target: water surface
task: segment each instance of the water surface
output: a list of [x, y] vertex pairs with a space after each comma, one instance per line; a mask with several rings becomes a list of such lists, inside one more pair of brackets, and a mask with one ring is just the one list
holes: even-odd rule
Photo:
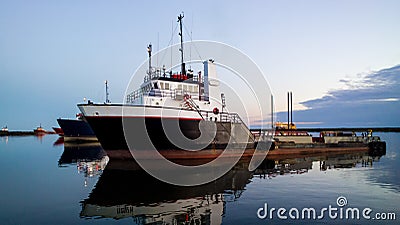
[[399, 155], [400, 133], [380, 133], [381, 138], [387, 142], [387, 151], [385, 156], [370, 156], [365, 153], [360, 153], [341, 155], [325, 155], [292, 159], [266, 160], [254, 173], [247, 170], [248, 161], [244, 160], [240, 162], [227, 174], [214, 182], [205, 185], [193, 187], [182, 187], [166, 184], [150, 176], [133, 163], [109, 160], [104, 151], [97, 145], [72, 145], [56, 144], [58, 136], [48, 135], [40, 139], [34, 136], [22, 137], [1, 137], [0, 142], [0, 169], [1, 177], [0, 218], [1, 224], [175, 224], [322, 224], [398, 224], [398, 220], [332, 219], [327, 216], [320, 220], [307, 219], [303, 220], [280, 219], [275, 215], [271, 218], [261, 219], [257, 218], [257, 211], [267, 203], [269, 208], [295, 208], [300, 209], [311, 207], [318, 210], [330, 206], [337, 207], [337, 197], [344, 196], [348, 203], [343, 209], [350, 207], [363, 209], [369, 206], [374, 212], [393, 212], [400, 218], [399, 204], [400, 200], [400, 160]]

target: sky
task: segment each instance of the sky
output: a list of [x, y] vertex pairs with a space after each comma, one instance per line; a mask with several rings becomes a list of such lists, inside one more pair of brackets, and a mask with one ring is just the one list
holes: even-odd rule
[[[399, 110], [400, 108], [400, 64], [393, 67], [365, 74], [361, 74], [357, 79], [344, 79], [339, 82], [344, 84], [345, 88], [330, 91], [322, 97], [302, 102], [299, 103], [303, 105], [308, 109], [294, 112], [293, 121], [301, 121], [298, 127], [378, 127], [383, 126], [387, 127], [400, 126]], [[282, 121], [287, 121], [287, 112], [280, 112], [277, 117]]]
[[[168, 46], [171, 38], [172, 27], [176, 27], [176, 18], [183, 10], [185, 27], [191, 29], [193, 40], [209, 40], [223, 42], [239, 49], [253, 59], [263, 72], [274, 94], [277, 112], [286, 110], [286, 91], [293, 91], [295, 109], [304, 113], [327, 100], [326, 96], [357, 91], [360, 87], [349, 88], [349, 84], [377, 71], [394, 67], [400, 64], [400, 26], [399, 1], [362, 0], [338, 1], [244, 1], [236, 3], [229, 1], [42, 1], [17, 1], [0, 1], [0, 126], [7, 125], [10, 130], [29, 130], [41, 124], [47, 129], [57, 125], [56, 119], [60, 117], [73, 117], [78, 111], [76, 104], [82, 102], [84, 97], [104, 103], [104, 81], [109, 80], [111, 102], [122, 102], [126, 86], [135, 70], [147, 59], [146, 47], [151, 42], [155, 51]], [[387, 110], [398, 110], [398, 95], [392, 97]], [[365, 83], [374, 84], [375, 80], [366, 78]], [[176, 34], [173, 39], [174, 44], [179, 40]]]

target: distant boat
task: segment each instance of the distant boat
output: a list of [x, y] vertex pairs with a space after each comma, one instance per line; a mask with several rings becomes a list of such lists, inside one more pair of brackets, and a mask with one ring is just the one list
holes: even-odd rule
[[3, 127], [0, 131], [0, 136], [5, 136], [9, 135], [9, 132], [7, 126]]
[[57, 127], [52, 127], [52, 128], [55, 132], [57, 134], [61, 136], [65, 135], [64, 134], [63, 130], [61, 128]]
[[64, 141], [67, 142], [91, 141], [98, 141], [92, 129], [88, 123], [84, 120], [83, 119], [82, 114], [77, 114], [75, 119], [63, 119], [61, 118], [57, 119], [57, 121], [61, 128], [64, 134]]
[[44, 135], [48, 132], [43, 128], [42, 128], [41, 124], [40, 126], [33, 130], [35, 135], [42, 136], [40, 135]]
[[0, 130], [3, 132], [8, 132], [9, 131], [7, 126], [5, 126]]

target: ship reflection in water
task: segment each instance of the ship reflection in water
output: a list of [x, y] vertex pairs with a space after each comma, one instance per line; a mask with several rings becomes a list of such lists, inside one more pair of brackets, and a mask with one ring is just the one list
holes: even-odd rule
[[137, 223], [142, 224], [161, 222], [176, 224], [181, 224], [187, 222], [197, 224], [221, 224], [224, 211], [224, 201], [228, 194], [230, 198], [237, 198], [245, 187], [252, 175], [246, 168], [242, 167], [245, 163], [240, 163], [225, 175], [216, 181], [203, 185], [191, 187], [184, 187], [172, 185], [162, 182], [148, 174], [134, 165], [134, 162], [125, 162], [123, 163], [111, 160], [103, 172], [89, 198], [83, 201], [81, 217], [104, 217], [118, 219], [129, 217], [134, 217]]
[[[86, 163], [93, 162], [108, 162], [96, 185], [87, 198], [81, 202], [82, 206], [80, 217], [85, 219], [96, 218], [108, 218], [119, 219], [132, 217], [136, 224], [221, 224], [226, 211], [226, 203], [238, 200], [246, 189], [246, 185], [258, 178], [265, 179], [272, 179], [278, 176], [286, 175], [293, 176], [306, 173], [311, 169], [324, 171], [334, 169], [358, 167], [371, 167], [375, 161], [379, 161], [380, 156], [371, 156], [366, 152], [360, 152], [352, 154], [332, 155], [325, 155], [309, 157], [286, 159], [267, 159], [254, 171], [248, 171], [249, 159], [242, 159], [226, 174], [213, 182], [198, 186], [188, 187], [178, 186], [165, 183], [153, 177], [143, 170], [132, 160], [116, 160], [104, 161], [104, 156], [101, 150], [97, 156], [92, 155], [94, 151], [86, 146], [85, 151], [74, 151], [78, 148], [82, 150], [82, 146], [66, 147], [59, 164], [78, 162], [84, 158]], [[313, 168], [317, 163], [319, 162], [319, 168]], [[92, 156], [83, 156], [83, 152]], [[194, 166], [199, 163], [193, 162]]]
[[[105, 152], [99, 143], [95, 142], [96, 143], [83, 143], [79, 144], [73, 143], [64, 143], [64, 150], [58, 162], [59, 167], [73, 166], [77, 166], [78, 173], [82, 173], [86, 177], [92, 177], [100, 175], [108, 163], [109, 159]], [[56, 141], [59, 145], [60, 139]]]

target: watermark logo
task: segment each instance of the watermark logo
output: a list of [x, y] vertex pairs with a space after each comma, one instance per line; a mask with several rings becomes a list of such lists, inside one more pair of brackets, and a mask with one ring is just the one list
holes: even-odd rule
[[[154, 66], [147, 60], [136, 70], [129, 83], [125, 94], [127, 98], [122, 109], [124, 134], [126, 142], [132, 155], [140, 166], [151, 175], [158, 179], [171, 184], [183, 186], [192, 186], [207, 183], [217, 179], [230, 170], [240, 159], [248, 146], [250, 133], [244, 125], [256, 119], [260, 128], [271, 128], [269, 121], [271, 109], [271, 90], [265, 77], [257, 65], [246, 55], [234, 47], [222, 43], [209, 41], [193, 41], [184, 43], [184, 49], [179, 45], [174, 45], [162, 50], [151, 56]], [[223, 150], [215, 159], [200, 165], [191, 166], [174, 163], [162, 155], [158, 150], [170, 144], [180, 149], [191, 153], [201, 151], [210, 146], [214, 149]], [[249, 170], [253, 170], [258, 167], [267, 155], [271, 142], [267, 142], [257, 146], [249, 166]], [[180, 50], [185, 52], [185, 65], [181, 64]], [[191, 72], [190, 76], [178, 72], [185, 68]], [[194, 131], [200, 131], [200, 136], [189, 137]], [[180, 82], [168, 82], [175, 79]], [[265, 141], [272, 138], [265, 137]], [[228, 100], [224, 102], [225, 95]], [[217, 123], [223, 121], [230, 123]], [[220, 93], [225, 93], [223, 98]]]
[[347, 198], [343, 196], [340, 196], [338, 197], [336, 202], [339, 207], [343, 207], [347, 205]]
[[271, 219], [288, 220], [315, 220], [330, 219], [334, 220], [338, 219], [342, 220], [351, 220], [353, 219], [358, 220], [362, 219], [369, 220], [396, 220], [396, 212], [374, 212], [371, 208], [367, 207], [363, 208], [353, 207], [345, 207], [349, 205], [348, 204], [347, 198], [343, 196], [339, 196], [336, 201], [336, 205], [329, 205], [325, 207], [318, 209], [312, 207], [298, 208], [293, 207], [289, 209], [281, 207], [282, 208], [275, 208], [273, 207], [269, 208], [268, 203], [264, 203], [264, 206], [257, 210], [257, 217], [260, 219], [266, 219], [273, 220]]

